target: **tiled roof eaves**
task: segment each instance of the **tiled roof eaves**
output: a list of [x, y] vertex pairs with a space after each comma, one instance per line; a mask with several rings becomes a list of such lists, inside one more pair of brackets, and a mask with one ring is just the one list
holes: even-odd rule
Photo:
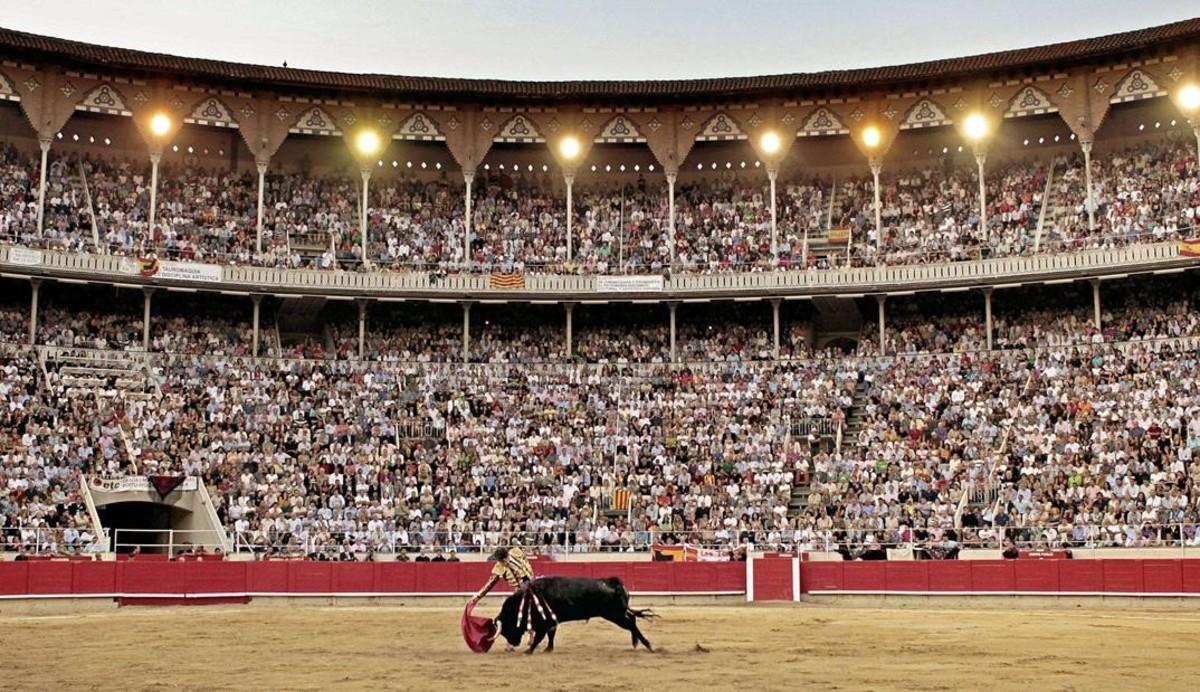
[[758, 76], [678, 80], [598, 81], [517, 81], [357, 74], [255, 65], [198, 58], [188, 58], [77, 42], [0, 28], [0, 53], [51, 62], [59, 61], [94, 66], [269, 86], [348, 91], [385, 91], [392, 95], [422, 95], [460, 98], [483, 97], [536, 98], [543, 99], [639, 97], [660, 98], [750, 95], [773, 91], [867, 87], [889, 83], [944, 79], [1020, 69], [1050, 63], [1072, 63], [1200, 39], [1200, 17], [1165, 25], [1100, 37], [978, 55], [891, 66]]

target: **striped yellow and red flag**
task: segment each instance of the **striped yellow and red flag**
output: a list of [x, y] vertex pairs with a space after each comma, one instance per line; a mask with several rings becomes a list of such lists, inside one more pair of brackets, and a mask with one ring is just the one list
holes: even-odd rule
[[491, 274], [489, 284], [492, 289], [521, 289], [525, 288], [525, 278], [523, 273], [516, 272], [502, 273], [497, 272]]
[[619, 510], [623, 511], [629, 509], [630, 497], [630, 491], [623, 488], [614, 490], [612, 500], [612, 508], [615, 510]]
[[687, 550], [685, 546], [679, 545], [671, 545], [653, 544], [652, 551], [656, 560], [661, 561], [671, 561], [680, 562], [687, 561]]
[[851, 237], [851, 228], [831, 228], [828, 232], [828, 242], [832, 244], [844, 244], [849, 242]]
[[1179, 254], [1183, 256], [1192, 257], [1200, 257], [1200, 239], [1193, 239], [1189, 240], [1180, 241], [1179, 246]]

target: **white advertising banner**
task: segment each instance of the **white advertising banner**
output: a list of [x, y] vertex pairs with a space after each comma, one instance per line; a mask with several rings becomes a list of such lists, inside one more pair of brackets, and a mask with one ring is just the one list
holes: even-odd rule
[[8, 262], [12, 264], [26, 266], [34, 266], [42, 264], [43, 260], [43, 252], [40, 250], [17, 247], [10, 247], [8, 253]]
[[120, 260], [120, 271], [125, 274], [138, 275], [148, 278], [160, 278], [172, 280], [208, 283], [217, 283], [223, 279], [222, 267], [218, 265], [188, 262], [158, 260], [151, 258], [136, 259], [127, 257]]
[[218, 265], [171, 261], [160, 261], [158, 271], [154, 273], [154, 277], [175, 280], [201, 282], [220, 282], [222, 278], [222, 268]]
[[[146, 492], [154, 490], [149, 478], [145, 476], [123, 476], [125, 477], [94, 478], [90, 479], [90, 485], [93, 489], [106, 492]], [[188, 491], [195, 491], [199, 488], [197, 478], [188, 476], [177, 489]]]
[[595, 280], [596, 292], [622, 293], [627, 292], [661, 292], [664, 288], [664, 278], [660, 275], [645, 275], [643, 276], [597, 276]]

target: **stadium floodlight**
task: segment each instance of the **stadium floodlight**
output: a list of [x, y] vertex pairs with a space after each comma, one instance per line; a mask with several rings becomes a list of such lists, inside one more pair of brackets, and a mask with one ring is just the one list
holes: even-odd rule
[[761, 136], [760, 141], [761, 148], [768, 154], [774, 154], [778, 152], [782, 145], [782, 141], [778, 133], [771, 131], [767, 131]]
[[372, 130], [367, 129], [359, 132], [355, 139], [355, 144], [359, 152], [366, 156], [374, 155], [380, 148], [380, 139], [378, 133]]
[[1178, 95], [1178, 101], [1182, 109], [1189, 114], [1194, 114], [1200, 111], [1200, 87], [1194, 84], [1186, 84], [1180, 91]]
[[568, 135], [561, 140], [559, 146], [559, 151], [563, 158], [569, 161], [573, 160], [578, 157], [581, 150], [581, 145], [578, 138], [572, 135]]
[[152, 133], [157, 136], [161, 137], [167, 134], [170, 130], [172, 126], [172, 122], [169, 116], [161, 112], [153, 115], [150, 121], [150, 128]]
[[865, 128], [862, 132], [862, 140], [865, 145], [870, 148], [874, 148], [880, 145], [882, 137], [881, 133], [878, 127], [872, 125]]
[[972, 141], [978, 142], [987, 136], [989, 128], [987, 120], [981, 113], [976, 112], [969, 115], [964, 124], [965, 135]]

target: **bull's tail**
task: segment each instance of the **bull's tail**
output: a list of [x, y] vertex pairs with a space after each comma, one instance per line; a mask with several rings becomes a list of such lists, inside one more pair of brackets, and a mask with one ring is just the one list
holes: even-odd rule
[[619, 599], [627, 614], [631, 616], [635, 619], [644, 619], [651, 620], [659, 618], [650, 608], [637, 610], [629, 608], [629, 594], [625, 589], [621, 580], [617, 577], [610, 577], [603, 580], [617, 594]]

